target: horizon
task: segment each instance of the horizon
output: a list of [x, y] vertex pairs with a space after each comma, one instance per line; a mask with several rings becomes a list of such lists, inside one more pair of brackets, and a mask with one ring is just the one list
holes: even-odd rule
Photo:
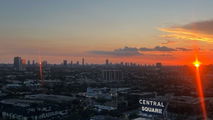
[[[159, 61], [158, 61], [151, 63], [140, 63], [129, 61], [111, 61], [111, 59], [106, 58], [99, 62], [87, 62], [87, 58], [85, 57], [80, 57], [73, 59], [62, 59], [61, 61], [57, 62], [51, 62], [47, 59], [40, 59], [42, 60], [36, 59], [27, 59], [20, 56], [14, 56], [12, 60], [11, 58], [11, 62], [5, 63], [0, 63], [2, 66], [2, 64], [5, 65], [3, 64], [13, 65], [14, 63], [14, 58], [17, 57], [21, 57], [21, 60], [24, 60], [25, 62], [24, 64], [28, 65], [28, 61], [29, 61], [31, 66], [32, 64], [33, 66], [33, 61], [35, 62], [34, 64], [37, 65], [40, 63], [45, 62], [47, 62], [48, 65], [60, 65], [64, 64], [64, 61], [68, 62], [67, 63], [67, 65], [78, 65], [76, 64], [80, 65], [106, 65], [106, 61], [108, 61], [108, 65], [120, 65], [129, 66], [134, 65], [139, 66], [137, 65], [144, 66], [154, 66], [158, 63], [162, 64], [164, 66], [194, 66], [194, 60], [192, 63], [186, 64], [166, 64]], [[202, 66], [207, 66], [212, 65], [212, 63], [208, 64], [204, 63], [205, 64], [201, 63]], [[84, 64], [82, 62], [83, 58], [84, 60]]]

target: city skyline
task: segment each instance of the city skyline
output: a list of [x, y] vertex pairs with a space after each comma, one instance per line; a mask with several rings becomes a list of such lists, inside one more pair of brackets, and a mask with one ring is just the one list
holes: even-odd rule
[[[19, 56], [15, 56], [12, 63], [7, 63], [9, 64], [13, 64], [16, 70], [17, 69], [21, 68], [21, 70], [23, 66], [21, 65], [40, 65], [38, 64], [47, 65], [62, 65], [66, 66], [75, 65], [82, 65], [80, 66], [89, 65], [114, 65], [131, 66], [159, 66], [156, 64], [160, 64], [161, 67], [162, 63], [158, 62], [157, 62], [153, 64], [140, 64], [133, 62], [130, 61], [130, 62], [121, 61], [113, 62], [109, 59], [106, 59], [100, 63], [88, 63], [84, 57], [79, 60], [80, 59], [74, 60], [69, 60], [65, 59], [61, 61], [58, 63], [51, 63], [47, 60], [37, 60], [33, 59], [31, 60], [23, 58]], [[0, 64], [2, 64], [1, 62]]]
[[114, 63], [121, 61], [128, 62], [134, 62], [140, 64], [154, 64], [157, 62], [170, 65], [176, 65], [191, 64], [194, 60], [194, 55], [195, 49], [199, 49], [199, 59], [204, 64], [211, 64], [213, 53], [212, 49], [213, 45], [213, 19], [211, 14], [213, 2], [208, 0], [201, 0], [177, 1], [173, 0], [153, 1], [142, 1], [136, 0], [132, 2], [126, 0], [120, 1], [99, 1], [95, 0], [89, 1], [51, 1], [24, 1], [2, 1], [0, 5], [0, 16], [2, 16], [0, 23], [0, 63], [12, 63], [13, 57], [18, 56], [31, 60], [39, 60], [37, 59], [47, 60], [51, 63], [58, 63], [65, 59], [70, 60], [81, 61], [82, 57], [86, 59], [88, 63], [104, 63], [105, 59], [109, 59]]

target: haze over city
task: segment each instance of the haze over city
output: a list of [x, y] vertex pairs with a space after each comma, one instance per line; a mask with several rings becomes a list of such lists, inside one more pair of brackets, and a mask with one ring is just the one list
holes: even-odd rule
[[129, 62], [134, 62], [142, 64], [152, 64], [159, 62], [170, 65], [179, 64], [191, 64], [194, 59], [195, 49], [199, 49], [199, 59], [205, 64], [211, 64], [211, 60], [213, 55], [212, 49], [213, 45], [213, 19], [211, 15], [213, 2], [209, 0], [189, 0], [185, 1], [169, 0], [163, 0], [159, 1], [151, 0], [147, 1], [137, 0], [133, 1], [123, 0], [114, 1], [110, 0], [101, 1], [97, 0], [83, 0], [79, 1], [75, 0], [69, 1], [61, 0], [29, 1], [24, 0], [20, 1], [1, 1], [0, 6], [0, 14], [1, 18], [0, 23], [0, 63], [13, 63], [13, 57], [18, 56], [30, 60], [42, 58], [42, 60], [47, 60], [51, 63], [60, 63], [63, 59], [80, 61], [83, 56], [87, 63], [104, 63], [107, 58], [115, 63], [120, 61]]

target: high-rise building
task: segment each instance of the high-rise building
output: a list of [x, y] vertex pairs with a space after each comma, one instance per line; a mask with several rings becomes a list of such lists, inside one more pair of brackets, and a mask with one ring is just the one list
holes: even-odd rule
[[31, 64], [29, 59], [27, 62], [28, 66], [29, 65]]
[[109, 60], [107, 59], [106, 58], [105, 64], [108, 65], [109, 64]]
[[45, 59], [43, 62], [42, 60], [42, 66], [45, 67], [49, 64], [48, 63]]
[[67, 66], [67, 60], [63, 60], [63, 65], [66, 66]]
[[14, 66], [15, 70], [21, 71], [23, 69], [22, 66], [22, 61], [21, 57], [17, 56], [18, 57], [14, 57]]
[[123, 80], [123, 72], [120, 70], [103, 70], [102, 72], [102, 76], [103, 80], [112, 81]]
[[85, 63], [85, 61], [83, 57], [82, 59], [82, 65], [86, 64]]
[[26, 65], [26, 59], [21, 59], [22, 65]]
[[163, 67], [162, 66], [162, 63], [156, 63], [156, 67], [159, 68]]
[[27, 63], [26, 59], [21, 59], [22, 64], [22, 68], [20, 69], [25, 70], [26, 69], [26, 65]]
[[32, 64], [35, 65], [35, 60], [34, 61], [33, 59]]

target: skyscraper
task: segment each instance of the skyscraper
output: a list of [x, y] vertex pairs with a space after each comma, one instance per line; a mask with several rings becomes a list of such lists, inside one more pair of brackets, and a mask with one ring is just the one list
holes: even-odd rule
[[27, 62], [28, 66], [29, 65], [31, 64], [29, 59]]
[[42, 66], [45, 67], [49, 64], [48, 63], [45, 59], [43, 62], [42, 60]]
[[103, 70], [102, 72], [102, 76], [103, 80], [112, 81], [118, 81], [123, 80], [123, 72], [120, 70]]
[[159, 68], [163, 67], [162, 66], [162, 63], [156, 63], [156, 67]]
[[109, 64], [109, 60], [107, 59], [106, 58], [105, 64], [108, 65]]
[[26, 59], [21, 59], [21, 70], [25, 70], [26, 69], [26, 65], [27, 63]]
[[22, 61], [21, 57], [17, 56], [18, 57], [14, 57], [14, 66], [15, 70], [21, 71], [22, 69]]
[[35, 60], [34, 61], [33, 59], [32, 64], [35, 65]]
[[79, 61], [78, 62], [77, 60], [76, 65], [79, 65]]
[[67, 66], [67, 60], [63, 60], [63, 65], [66, 66]]
[[86, 64], [85, 63], [85, 61], [83, 57], [82, 59], [82, 65]]

